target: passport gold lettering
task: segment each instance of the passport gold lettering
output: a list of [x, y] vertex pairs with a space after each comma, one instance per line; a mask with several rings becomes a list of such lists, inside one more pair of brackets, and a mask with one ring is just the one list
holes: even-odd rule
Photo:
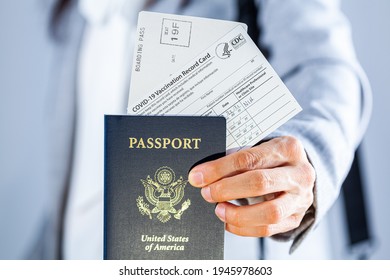
[[189, 237], [182, 236], [178, 236], [170, 235], [165, 234], [161, 236], [153, 235], [149, 235], [145, 234], [141, 236], [141, 241], [144, 242], [181, 242], [185, 243], [189, 242]]
[[141, 242], [146, 243], [145, 247], [145, 251], [149, 252], [154, 251], [184, 251], [185, 249], [185, 244], [189, 242], [189, 237], [187, 236], [180, 236], [168, 235], [166, 234], [158, 236], [159, 235], [151, 235], [143, 234], [141, 237]]
[[201, 138], [150, 138], [143, 138], [129, 137], [129, 149], [174, 149], [176, 150], [181, 149], [185, 150], [190, 149], [198, 150], [200, 148], [200, 144], [202, 140]]
[[156, 247], [155, 245], [154, 250], [159, 251], [184, 251], [185, 247], [182, 245], [176, 245], [178, 244], [170, 245], [162, 245], [156, 244]]

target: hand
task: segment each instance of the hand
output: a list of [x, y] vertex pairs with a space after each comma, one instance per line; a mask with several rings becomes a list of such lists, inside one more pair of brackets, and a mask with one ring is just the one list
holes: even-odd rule
[[[201, 193], [204, 199], [212, 204], [218, 202], [215, 211], [220, 220], [226, 223], [226, 230], [241, 236], [266, 237], [289, 231], [299, 226], [307, 210], [313, 204], [313, 190], [315, 178], [315, 172], [307, 157], [304, 149], [300, 141], [293, 137], [286, 136], [273, 139], [260, 145], [234, 153], [219, 159], [201, 164], [193, 168], [189, 174], [189, 181], [193, 186], [202, 188]], [[257, 197], [263, 196], [263, 202], [250, 205], [244, 205], [238, 206], [228, 202], [232, 200]]]

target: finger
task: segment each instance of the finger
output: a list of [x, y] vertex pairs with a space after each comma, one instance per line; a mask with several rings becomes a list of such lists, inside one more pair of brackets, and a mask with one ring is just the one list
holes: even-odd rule
[[190, 172], [188, 177], [190, 184], [196, 187], [203, 187], [209, 184], [230, 176], [250, 170], [271, 168], [289, 164], [296, 161], [296, 158], [301, 157], [300, 153], [305, 153], [299, 141], [291, 137], [281, 137], [273, 139], [258, 146], [253, 147], [249, 149], [237, 152], [213, 161], [207, 162], [194, 167]]
[[267, 237], [275, 235], [275, 234], [284, 233], [299, 227], [300, 224], [303, 218], [303, 215], [292, 215], [280, 223], [261, 226], [251, 227], [237, 227], [230, 224], [226, 224], [226, 230], [232, 233], [240, 236], [251, 237]]
[[303, 183], [301, 177], [300, 170], [294, 167], [286, 166], [287, 167], [282, 167], [270, 169], [253, 170], [230, 177], [222, 179], [205, 187], [201, 191], [202, 195], [207, 202], [221, 202], [238, 199], [262, 196], [279, 192], [284, 192], [299, 188], [299, 185]]
[[252, 205], [238, 206], [227, 202], [219, 203], [215, 210], [216, 215], [224, 222], [238, 227], [253, 227], [279, 223], [288, 217], [294, 214], [305, 212], [310, 205], [307, 205], [299, 200], [297, 196], [286, 193], [284, 193], [275, 199]]

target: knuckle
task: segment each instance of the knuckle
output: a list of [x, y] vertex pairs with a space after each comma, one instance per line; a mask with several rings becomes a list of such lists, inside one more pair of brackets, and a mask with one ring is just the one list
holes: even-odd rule
[[285, 136], [283, 141], [285, 152], [289, 157], [294, 158], [301, 158], [304, 153], [304, 151], [301, 141], [296, 138], [292, 136]]
[[284, 208], [279, 205], [275, 203], [270, 203], [269, 209], [269, 213], [268, 220], [269, 218], [269, 223], [273, 224], [277, 224], [281, 222], [284, 216]]
[[287, 136], [285, 137], [287, 145], [291, 148], [298, 149], [300, 149], [302, 146], [300, 141], [296, 138], [292, 136]]
[[300, 225], [302, 221], [304, 215], [294, 215], [290, 218], [292, 219], [291, 228], [292, 229], [298, 228]]
[[270, 177], [267, 172], [265, 172], [262, 170], [255, 170], [253, 173], [252, 181], [250, 185], [251, 187], [251, 193], [253, 193], [253, 195], [263, 195], [272, 183], [272, 179]]
[[233, 162], [235, 170], [251, 170], [255, 168], [259, 160], [259, 156], [257, 154], [250, 151], [243, 151], [239, 153], [238, 152]]

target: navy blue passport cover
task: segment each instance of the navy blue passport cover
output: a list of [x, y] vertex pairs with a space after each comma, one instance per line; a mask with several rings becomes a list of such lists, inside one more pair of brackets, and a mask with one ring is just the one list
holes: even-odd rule
[[226, 145], [226, 120], [222, 117], [146, 116], [123, 116], [105, 115], [105, 145], [104, 158], [105, 162], [104, 195], [104, 259], [223, 259], [224, 233], [224, 225], [214, 214], [215, 205], [208, 203], [201, 197], [200, 190], [190, 185], [188, 181], [188, 174], [191, 168], [198, 163], [214, 159], [225, 155]]

